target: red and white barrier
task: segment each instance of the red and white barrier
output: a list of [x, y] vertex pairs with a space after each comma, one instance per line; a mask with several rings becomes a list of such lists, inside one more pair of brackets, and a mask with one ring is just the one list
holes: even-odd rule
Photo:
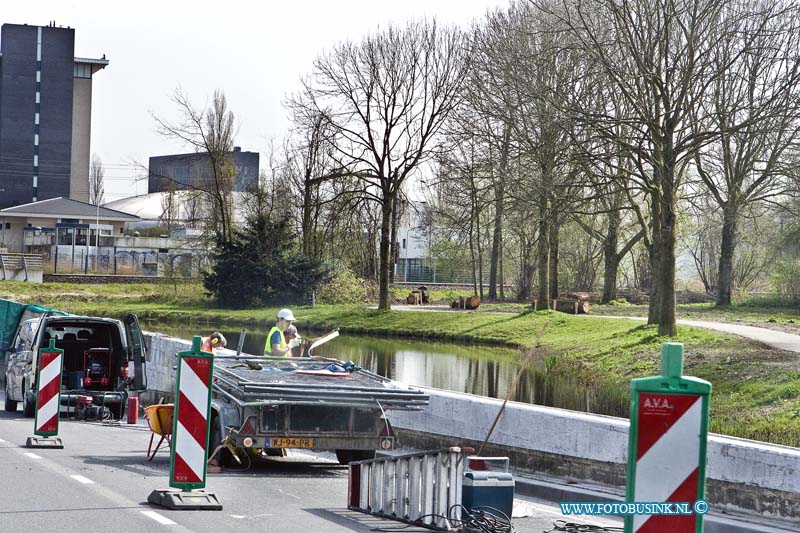
[[[686, 502], [692, 504], [698, 497], [698, 485], [701, 426], [703, 399], [700, 395], [658, 394], [641, 393], [639, 397], [639, 436], [637, 451], [634, 498], [636, 502]], [[633, 531], [641, 533], [671, 530], [694, 531], [697, 515], [691, 514], [682, 516], [665, 516], [637, 515], [633, 517]]]
[[54, 340], [51, 340], [49, 346], [40, 348], [38, 355], [37, 378], [38, 389], [36, 395], [36, 407], [34, 427], [34, 436], [27, 438], [26, 447], [49, 448], [63, 448], [63, 444], [58, 436], [60, 399], [63, 359], [63, 350], [55, 348]]
[[39, 371], [38, 381], [39, 385], [35, 423], [35, 434], [42, 436], [49, 436], [58, 434], [58, 428], [60, 397], [62, 366], [63, 357], [62, 353], [54, 351], [40, 353], [41, 365]]
[[214, 494], [199, 490], [205, 487], [208, 442], [214, 355], [210, 353], [201, 351], [202, 337], [194, 336], [191, 351], [179, 352], [176, 396], [171, 443], [172, 447], [169, 485], [182, 491], [156, 490], [148, 496], [148, 502], [171, 509], [198, 510], [222, 510], [222, 505]]
[[189, 484], [193, 488], [205, 485], [208, 438], [208, 420], [210, 407], [211, 385], [211, 358], [204, 356], [195, 357], [182, 355], [180, 361], [180, 377], [176, 409], [175, 426], [173, 434], [174, 454], [170, 486], [184, 488]]

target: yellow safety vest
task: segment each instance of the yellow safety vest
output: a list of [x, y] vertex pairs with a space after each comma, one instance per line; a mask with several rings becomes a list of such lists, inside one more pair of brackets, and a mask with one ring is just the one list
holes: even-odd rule
[[264, 353], [267, 355], [271, 355], [272, 350], [271, 339], [273, 335], [276, 330], [280, 335], [280, 343], [279, 347], [284, 350], [287, 346], [284, 336], [283, 332], [275, 325], [269, 332], [267, 338]]

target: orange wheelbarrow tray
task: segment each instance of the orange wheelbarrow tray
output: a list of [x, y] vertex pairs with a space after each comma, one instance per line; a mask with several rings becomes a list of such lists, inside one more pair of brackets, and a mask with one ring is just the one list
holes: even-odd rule
[[[158, 404], [149, 406], [144, 409], [144, 415], [149, 427], [151, 431], [150, 441], [147, 452], [147, 459], [151, 462], [164, 440], [171, 446], [171, 438], [173, 425], [174, 409], [174, 404]], [[160, 435], [160, 440], [151, 453], [154, 438], [156, 434]]]

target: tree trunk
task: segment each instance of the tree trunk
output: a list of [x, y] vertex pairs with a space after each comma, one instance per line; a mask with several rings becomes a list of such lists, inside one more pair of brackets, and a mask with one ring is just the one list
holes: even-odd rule
[[619, 257], [617, 252], [620, 215], [618, 210], [611, 210], [608, 214], [608, 228], [605, 239], [603, 243], [604, 251], [604, 278], [603, 291], [601, 303], [607, 303], [616, 299], [617, 283], [617, 276], [619, 264]]
[[676, 305], [675, 296], [675, 284], [676, 262], [675, 248], [677, 237], [676, 225], [677, 219], [675, 215], [676, 200], [675, 193], [672, 188], [674, 181], [672, 174], [675, 170], [670, 168], [667, 175], [663, 181], [663, 204], [660, 214], [661, 223], [658, 255], [659, 259], [659, 270], [655, 279], [659, 295], [658, 300], [659, 304], [658, 315], [658, 332], [660, 336], [677, 336], [677, 330], [675, 312]]
[[391, 259], [390, 254], [391, 250], [390, 241], [391, 236], [392, 208], [394, 204], [394, 196], [385, 195], [382, 206], [381, 226], [379, 256], [379, 301], [378, 308], [381, 310], [391, 310], [391, 304], [389, 298], [389, 284]]
[[492, 246], [490, 262], [489, 285], [488, 299], [493, 301], [497, 299], [497, 292], [498, 274], [501, 251], [502, 229], [503, 205], [503, 185], [502, 182], [495, 188], [495, 206], [494, 227], [492, 239]]
[[538, 301], [537, 310], [549, 308], [548, 302], [549, 290], [549, 261], [550, 257], [549, 242], [549, 223], [547, 195], [541, 194], [539, 201], [539, 224], [538, 247]]
[[738, 213], [738, 209], [733, 201], [729, 201], [729, 204], [723, 209], [723, 222], [720, 255], [718, 277], [718, 283], [717, 306], [729, 306], [731, 303], [731, 296], [733, 285], [733, 258], [735, 249]]
[[[392, 201], [391, 231], [390, 244], [390, 264], [389, 277], [390, 283], [394, 283], [395, 279], [395, 272], [397, 264], [397, 260], [400, 255], [398, 248], [397, 234], [398, 228], [399, 209], [397, 204], [398, 200], [398, 196], [395, 195]], [[409, 246], [407, 242], [405, 246]]]
[[661, 234], [660, 209], [658, 199], [656, 193], [651, 193], [651, 216], [652, 222], [651, 235], [652, 241], [648, 251], [648, 255], [650, 262], [652, 273], [652, 280], [650, 290], [650, 297], [648, 309], [648, 325], [659, 323], [660, 303], [659, 299], [660, 297], [659, 286], [660, 258], [659, 254], [660, 248]]
[[303, 198], [302, 231], [302, 248], [303, 254], [310, 257], [313, 253], [313, 237], [314, 237], [312, 229], [312, 193], [311, 188], [306, 182]]
[[559, 237], [560, 225], [558, 219], [558, 213], [555, 208], [551, 210], [551, 220], [549, 230], [549, 251], [550, 255], [549, 260], [549, 290], [550, 300], [558, 299], [559, 293]]
[[497, 289], [498, 267], [501, 260], [502, 220], [504, 209], [504, 181], [506, 176], [510, 135], [510, 128], [505, 128], [504, 135], [501, 147], [499, 170], [499, 178], [495, 183], [495, 202], [494, 225], [490, 263], [489, 288], [488, 296], [489, 300], [497, 300]]
[[499, 258], [499, 276], [500, 280], [499, 287], [499, 296], [501, 300], [505, 300], [505, 292], [504, 287], [505, 286], [504, 279], [505, 281], [504, 272], [504, 264], [503, 260], [504, 248], [502, 244], [502, 239], [501, 244]]

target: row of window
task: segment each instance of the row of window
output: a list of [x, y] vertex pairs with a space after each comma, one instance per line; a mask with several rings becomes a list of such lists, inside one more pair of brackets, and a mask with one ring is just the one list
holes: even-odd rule
[[[87, 239], [90, 239], [89, 246], [97, 246], [97, 236], [95, 228], [91, 230], [91, 235], [89, 235], [89, 229], [85, 228], [58, 228], [57, 233], [57, 244], [69, 246], [87, 246]], [[100, 228], [100, 246], [113, 246], [113, 230]]]

